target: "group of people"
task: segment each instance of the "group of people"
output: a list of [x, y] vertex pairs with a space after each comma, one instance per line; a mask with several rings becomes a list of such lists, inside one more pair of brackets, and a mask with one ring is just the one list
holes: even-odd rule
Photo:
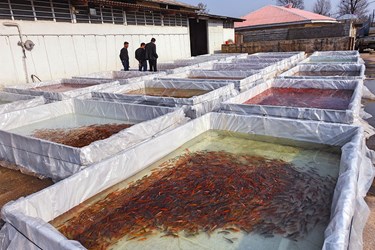
[[[152, 38], [150, 43], [144, 44], [146, 43], [141, 43], [140, 47], [135, 51], [135, 57], [136, 59], [139, 63], [139, 71], [147, 71], [147, 60], [149, 64], [149, 70], [152, 71], [157, 71], [157, 60], [158, 56], [156, 52], [156, 44], [155, 46], [156, 39]], [[129, 69], [129, 56], [128, 51], [129, 43], [125, 41], [124, 43], [124, 47], [121, 49], [120, 54], [120, 59], [123, 65], [124, 69], [124, 71], [128, 71]]]

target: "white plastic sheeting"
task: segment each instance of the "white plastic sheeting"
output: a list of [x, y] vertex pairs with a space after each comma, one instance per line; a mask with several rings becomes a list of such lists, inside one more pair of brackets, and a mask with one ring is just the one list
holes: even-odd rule
[[309, 58], [300, 63], [305, 64], [313, 63], [328, 64], [336, 63], [345, 64], [351, 64], [355, 63], [360, 64], [364, 64], [364, 62], [360, 57], [360, 55], [358, 51], [316, 51], [318, 52], [314, 52]]
[[[2, 139], [0, 143], [0, 158], [24, 167], [29, 171], [59, 180], [78, 172], [87, 165], [101, 160], [118, 152], [126, 149], [142, 141], [164, 132], [188, 121], [182, 109], [121, 103], [116, 103], [86, 100], [72, 99], [0, 115], [0, 136]], [[44, 122], [52, 120], [68, 114], [74, 114], [87, 115], [93, 117], [121, 120], [125, 123], [136, 123], [134, 125], [117, 133], [106, 139], [102, 140], [96, 141], [82, 148], [78, 148], [43, 140], [11, 131], [13, 129], [25, 126], [30, 126], [38, 122]]]
[[[4, 91], [19, 94], [29, 95], [36, 96], [43, 96], [49, 101], [59, 101], [69, 99], [75, 97], [85, 97], [90, 96], [90, 92], [92, 91], [119, 84], [119, 81], [108, 80], [92, 79], [88, 80], [84, 79], [61, 79], [45, 82], [41, 82], [29, 84], [21, 85], [17, 85], [4, 88]], [[32, 88], [47, 87], [52, 85], [63, 84], [81, 84], [83, 88], [79, 88], [62, 92], [55, 92], [46, 90], [36, 89]]]
[[[183, 73], [179, 74], [167, 75], [167, 77], [159, 78], [155, 78], [158, 80], [166, 80], [173, 81], [175, 80], [181, 82], [187, 82], [191, 83], [196, 82], [204, 82], [206, 81], [210, 83], [234, 83], [235, 87], [238, 91], [243, 91], [250, 88], [256, 84], [260, 80], [264, 78], [269, 78], [274, 75], [270, 76], [271, 73], [267, 74], [263, 74], [259, 71], [252, 71], [252, 76], [250, 72], [246, 74], [250, 74], [249, 76], [243, 79], [229, 79], [231, 78], [223, 79], [208, 79], [190, 78], [192, 70]], [[232, 73], [237, 71], [208, 71], [210, 76], [215, 76], [215, 73], [218, 72], [217, 77], [225, 75], [225, 73], [228, 78], [230, 75], [235, 77], [235, 73]], [[195, 76], [204, 74], [205, 71], [194, 70]], [[247, 73], [243, 73], [242, 73], [242, 77], [243, 76]], [[230, 72], [226, 73], [225, 72]]]
[[[300, 64], [295, 67], [283, 73], [278, 77], [285, 78], [290, 78], [311, 79], [365, 79], [365, 66], [362, 64]], [[330, 72], [330, 71], [335, 73], [340, 72], [344, 73], [347, 72], [355, 72], [355, 76], [347, 76], [341, 75], [325, 76], [319, 75], [319, 72]], [[317, 72], [317, 76], [300, 76], [294, 75], [300, 72]]]
[[[0, 114], [6, 113], [27, 108], [38, 106], [46, 103], [44, 97], [39, 97], [27, 95], [16, 94], [12, 93], [2, 92], [0, 90]], [[1, 103], [4, 102], [6, 103]]]
[[[340, 171], [331, 206], [331, 220], [325, 232], [325, 239], [323, 249], [360, 249], [362, 245], [362, 231], [368, 211], [364, 198], [371, 183], [374, 172], [369, 150], [365, 146], [363, 138], [363, 130], [359, 127], [341, 124], [252, 116], [243, 116], [231, 114], [215, 113], [210, 113], [184, 125], [97, 164], [91, 166], [72, 176], [28, 197], [19, 199], [15, 202], [6, 204], [2, 210], [2, 218], [8, 224], [3, 231], [3, 245], [10, 243], [20, 249], [27, 249], [32, 243], [43, 249], [84, 249], [79, 242], [69, 240], [55, 229], [48, 222], [98, 193], [126, 179], [175, 150], [183, 144], [204, 132], [211, 129], [226, 130], [243, 133], [264, 135], [338, 146], [342, 149]], [[30, 242], [20, 239], [20, 234], [24, 235]], [[280, 249], [288, 249], [288, 246], [279, 245]], [[13, 226], [18, 232], [12, 230]], [[8, 249], [16, 249], [14, 246]], [[147, 153], [147, 157], [142, 157]]]
[[316, 56], [312, 55], [300, 63], [303, 64], [330, 64], [334, 63], [339, 64], [363, 64], [364, 62], [360, 57], [354, 56]]
[[[325, 80], [321, 79], [317, 80], [295, 79], [275, 79], [260, 84], [222, 103], [221, 108], [224, 112], [234, 112], [238, 114], [251, 114], [300, 119], [313, 120], [351, 124], [359, 119], [359, 114], [361, 107], [363, 80]], [[280, 106], [249, 104], [242, 104], [245, 102], [272, 87], [279, 88], [304, 88], [327, 89], [348, 89], [354, 91], [347, 109], [345, 110], [339, 110], [301, 107]]]
[[[207, 113], [218, 108], [219, 108], [221, 102], [226, 100], [238, 94], [238, 92], [234, 87], [234, 83], [210, 83], [209, 81], [201, 82], [179, 82], [164, 80], [153, 80], [151, 81], [141, 82], [124, 85], [116, 86], [92, 93], [93, 98], [95, 99], [99, 98], [108, 101], [116, 101], [151, 105], [175, 107], [185, 107], [186, 113], [188, 117], [195, 118]], [[156, 96], [145, 95], [139, 94], [137, 95], [125, 93], [134, 90], [143, 89], [145, 88], [163, 88], [186, 89], [197, 89], [210, 91], [208, 93], [188, 98], [180, 98]]]
[[109, 71], [93, 73], [85, 75], [72, 77], [76, 79], [96, 80], [94, 79], [100, 80], [104, 80], [113, 81], [117, 80], [121, 84], [125, 84], [136, 81], [149, 80], [154, 78], [155, 77], [160, 77], [166, 75], [166, 73], [164, 72], [159, 72], [139, 71], [132, 70], [130, 71]]
[[189, 58], [187, 59], [175, 60], [170, 62], [160, 63], [158, 65], [158, 69], [165, 71], [169, 74], [181, 73], [191, 69], [198, 69], [196, 68], [206, 69], [211, 68], [213, 63], [220, 62], [229, 62], [237, 58], [246, 58], [247, 54], [243, 53], [232, 53], [228, 54], [207, 54]]

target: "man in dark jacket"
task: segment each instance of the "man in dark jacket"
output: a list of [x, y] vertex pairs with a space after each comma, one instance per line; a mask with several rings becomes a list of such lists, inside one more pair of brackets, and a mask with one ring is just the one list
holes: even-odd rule
[[156, 52], [156, 47], [155, 43], [156, 39], [154, 38], [152, 38], [150, 43], [146, 44], [145, 48], [146, 58], [149, 62], [150, 71], [157, 71], [157, 60], [158, 56]]
[[124, 47], [121, 49], [120, 54], [119, 56], [124, 68], [124, 71], [129, 71], [129, 62], [128, 49], [127, 49], [129, 45], [129, 43], [128, 42], [124, 42]]
[[145, 55], [145, 43], [141, 43], [140, 48], [138, 48], [135, 52], [135, 57], [137, 61], [138, 59], [139, 65], [139, 71], [147, 71], [147, 63]]

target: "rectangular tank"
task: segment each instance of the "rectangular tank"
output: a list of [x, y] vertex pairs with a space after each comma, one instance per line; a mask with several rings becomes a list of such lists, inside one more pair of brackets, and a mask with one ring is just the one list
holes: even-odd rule
[[224, 112], [234, 112], [240, 114], [250, 114], [312, 120], [343, 123], [351, 124], [358, 120], [361, 107], [361, 103], [363, 83], [363, 80], [333, 80], [311, 79], [275, 79], [260, 84], [222, 103], [221, 108]]
[[[366, 206], [363, 200], [363, 191], [359, 194], [352, 189], [363, 190], [373, 176], [362, 175], [358, 176], [359, 172], [372, 170], [371, 161], [363, 150], [363, 130], [355, 126], [264, 117], [209, 113], [182, 126], [86, 169], [82, 172], [34, 195], [7, 205], [2, 211], [2, 217], [41, 249], [80, 249], [84, 247], [92, 249], [164, 249], [247, 249], [251, 247], [258, 249], [320, 249], [332, 244], [343, 249], [359, 241], [362, 229], [358, 230], [364, 223], [361, 217]], [[337, 239], [336, 234], [341, 234], [344, 240]], [[24, 240], [24, 247], [31, 243]], [[98, 177], [104, 181], [94, 182]]]
[[118, 81], [98, 79], [62, 79], [58, 80], [21, 85], [17, 85], [3, 88], [5, 91], [13, 93], [20, 94], [36, 96], [44, 96], [49, 102], [58, 101], [69, 99], [75, 97], [82, 97], [82, 98], [90, 96], [90, 91], [96, 90], [110, 86], [119, 85]]
[[58, 102], [5, 114], [1, 119], [0, 134], [2, 141], [0, 149], [0, 157], [24, 167], [28, 170], [57, 180], [65, 178], [81, 170], [88, 165], [101, 160], [120, 151], [125, 150], [132, 146], [157, 134], [179, 125], [187, 120], [184, 114], [183, 110], [165, 107], [158, 107], [143, 105], [86, 100], [71, 99], [64, 101]]
[[185, 81], [151, 80], [153, 81], [139, 82], [125, 85], [117, 86], [100, 91], [93, 92], [92, 95], [94, 99], [100, 99], [108, 101], [134, 103], [151, 105], [175, 107], [184, 107], [188, 117], [195, 118], [213, 110], [219, 107], [220, 103], [225, 100], [238, 94], [234, 87], [234, 83], [211, 83], [208, 81], [203, 82]]
[[42, 97], [26, 95], [4, 92], [0, 91], [0, 114], [11, 112], [17, 110], [24, 109], [37, 106], [40, 105], [45, 104], [46, 100]]
[[300, 64], [295, 67], [283, 73], [279, 77], [283, 78], [308, 79], [345, 79], [349, 80], [358, 79], [364, 79], [365, 75], [365, 66], [362, 64]]
[[136, 81], [149, 80], [154, 78], [155, 77], [159, 77], [164, 76], [167, 74], [164, 72], [156, 72], [129, 70], [131, 71], [108, 71], [102, 72], [92, 73], [85, 75], [73, 77], [73, 79], [97, 80], [102, 80], [119, 81], [120, 84], [125, 84]]

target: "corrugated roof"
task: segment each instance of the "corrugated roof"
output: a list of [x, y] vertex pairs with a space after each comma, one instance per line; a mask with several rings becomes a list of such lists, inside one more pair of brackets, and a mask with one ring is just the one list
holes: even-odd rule
[[336, 20], [332, 18], [314, 13], [308, 11], [302, 10], [295, 8], [284, 7], [280, 6], [269, 5], [250, 13], [242, 18], [247, 20], [243, 22], [234, 24], [236, 28], [242, 27], [264, 25], [268, 25], [284, 23], [302, 22], [315, 21], [322, 21], [326, 22], [328, 21], [335, 22]]

